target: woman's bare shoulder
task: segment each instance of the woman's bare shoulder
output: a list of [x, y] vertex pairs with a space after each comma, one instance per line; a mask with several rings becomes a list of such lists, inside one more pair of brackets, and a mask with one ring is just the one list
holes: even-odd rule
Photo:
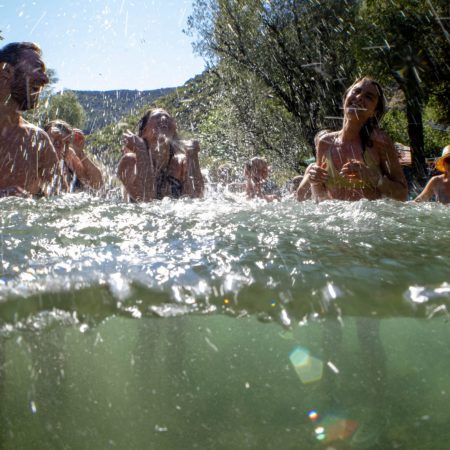
[[371, 137], [372, 141], [376, 144], [385, 145], [389, 145], [393, 146], [393, 142], [389, 135], [383, 130], [379, 128], [375, 128], [377, 129], [374, 129], [371, 135]]
[[316, 147], [324, 145], [328, 145], [332, 144], [335, 140], [338, 134], [338, 131], [325, 130], [321, 130], [323, 131], [318, 132], [315, 137], [314, 140]]

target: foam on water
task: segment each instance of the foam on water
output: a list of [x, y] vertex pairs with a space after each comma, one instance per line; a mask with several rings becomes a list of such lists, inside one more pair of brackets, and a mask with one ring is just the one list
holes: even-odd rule
[[[117, 314], [136, 317], [149, 314], [167, 315], [201, 312], [249, 313], [288, 325], [314, 315], [409, 316], [426, 317], [436, 314], [447, 314], [450, 281], [449, 234], [446, 229], [450, 214], [449, 207], [433, 204], [424, 205], [404, 204], [391, 201], [303, 203], [286, 200], [280, 203], [249, 202], [226, 193], [203, 200], [159, 201], [147, 204], [126, 204], [117, 199], [104, 199], [75, 194], [36, 201], [9, 198], [1, 200], [0, 251], [0, 308], [2, 320], [10, 323], [50, 307], [71, 312], [81, 308], [86, 320]], [[32, 311], [21, 303], [33, 304]], [[91, 302], [84, 302], [88, 291]]]

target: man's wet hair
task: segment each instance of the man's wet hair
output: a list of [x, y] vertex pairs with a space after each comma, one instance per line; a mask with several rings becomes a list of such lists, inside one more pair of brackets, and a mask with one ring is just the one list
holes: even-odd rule
[[22, 54], [25, 50], [33, 50], [41, 56], [42, 52], [40, 47], [37, 44], [29, 42], [14, 42], [7, 45], [0, 49], [0, 63], [6, 63], [16, 66], [19, 62], [21, 58]]

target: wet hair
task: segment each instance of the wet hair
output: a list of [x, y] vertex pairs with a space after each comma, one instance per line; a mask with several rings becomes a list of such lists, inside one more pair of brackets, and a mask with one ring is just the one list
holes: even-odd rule
[[7, 45], [0, 49], [0, 63], [6, 63], [16, 66], [19, 62], [22, 55], [23, 51], [28, 50], [33, 50], [41, 56], [42, 52], [40, 48], [37, 44], [29, 42], [14, 42]]
[[[161, 108], [155, 108], [147, 111], [138, 123], [138, 136], [142, 137], [142, 134], [150, 118], [155, 112], [160, 111], [165, 113], [173, 120], [174, 120], [172, 116], [165, 110]], [[178, 139], [177, 134], [175, 134], [174, 139]]]
[[373, 79], [369, 77], [363, 77], [356, 80], [345, 92], [343, 99], [344, 103], [347, 96], [354, 86], [359, 83], [363, 81], [369, 82], [376, 87], [378, 94], [378, 99], [377, 104], [375, 108], [375, 115], [367, 120], [367, 121], [363, 126], [360, 131], [360, 137], [363, 153], [367, 147], [372, 147], [373, 143], [370, 137], [374, 129], [378, 129], [382, 118], [386, 111], [386, 101], [383, 90], [381, 86], [378, 82]]
[[44, 131], [49, 132], [53, 127], [56, 128], [62, 133], [66, 135], [71, 135], [73, 132], [73, 128], [66, 122], [60, 119], [56, 119], [47, 123], [44, 127]]
[[268, 166], [266, 159], [257, 156], [245, 162], [244, 167], [244, 176], [250, 176], [253, 168], [257, 166], [258, 165], [264, 165]]

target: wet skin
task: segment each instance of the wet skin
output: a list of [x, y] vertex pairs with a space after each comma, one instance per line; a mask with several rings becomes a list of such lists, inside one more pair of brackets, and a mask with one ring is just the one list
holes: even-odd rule
[[39, 94], [43, 86], [48, 83], [48, 78], [45, 72], [45, 67], [38, 53], [27, 49], [22, 52], [20, 62], [14, 67], [6, 63], [0, 63], [0, 195], [33, 195], [46, 194], [50, 192], [53, 179], [58, 170], [58, 157], [46, 133], [39, 128], [25, 121], [21, 116], [21, 111], [34, 108], [37, 102]]
[[[313, 195], [317, 200], [331, 199], [350, 200], [358, 200], [364, 198], [372, 200], [384, 197], [393, 198], [399, 200], [406, 200], [407, 192], [407, 185], [393, 143], [387, 135], [379, 129], [375, 129], [370, 136], [373, 145], [365, 148], [364, 155], [359, 134], [361, 129], [368, 120], [375, 115], [378, 98], [377, 86], [368, 80], [362, 80], [354, 85], [347, 95], [344, 101], [344, 121], [343, 128], [337, 132], [326, 132], [319, 134], [316, 140], [316, 164], [312, 164], [309, 174], [309, 180], [312, 187]], [[330, 175], [330, 166], [346, 181], [333, 184]]]
[[256, 197], [265, 199], [267, 201], [272, 201], [279, 198], [275, 195], [270, 195], [264, 194], [262, 190], [263, 184], [267, 179], [269, 175], [269, 167], [267, 163], [264, 159], [253, 159], [250, 163], [250, 167], [245, 167], [244, 171], [244, 175], [246, 178], [246, 193], [248, 200]]
[[198, 160], [198, 155], [200, 148], [198, 141], [179, 141], [176, 136], [176, 122], [165, 110], [157, 109], [152, 112], [140, 136], [136, 135], [129, 131], [123, 135], [124, 155], [119, 163], [118, 175], [130, 197], [136, 201], [151, 201], [159, 195], [163, 197], [172, 195], [170, 186], [167, 182], [158, 188], [157, 183], [163, 178], [176, 180], [180, 184], [181, 194], [193, 197], [201, 197], [203, 193], [203, 181]]
[[435, 176], [430, 179], [425, 187], [419, 196], [415, 200], [415, 202], [421, 202], [429, 200], [433, 195], [437, 201], [444, 204], [450, 204], [450, 157], [444, 160], [444, 166], [445, 172], [444, 174]]
[[77, 179], [80, 181], [83, 188], [88, 187], [99, 190], [103, 185], [103, 179], [100, 171], [83, 151], [85, 142], [84, 134], [81, 130], [73, 129], [71, 133], [66, 133], [62, 131], [56, 126], [52, 126], [48, 131], [50, 137], [60, 160], [65, 162], [62, 168], [62, 189], [67, 192], [70, 190], [71, 180], [71, 173], [76, 175]]

